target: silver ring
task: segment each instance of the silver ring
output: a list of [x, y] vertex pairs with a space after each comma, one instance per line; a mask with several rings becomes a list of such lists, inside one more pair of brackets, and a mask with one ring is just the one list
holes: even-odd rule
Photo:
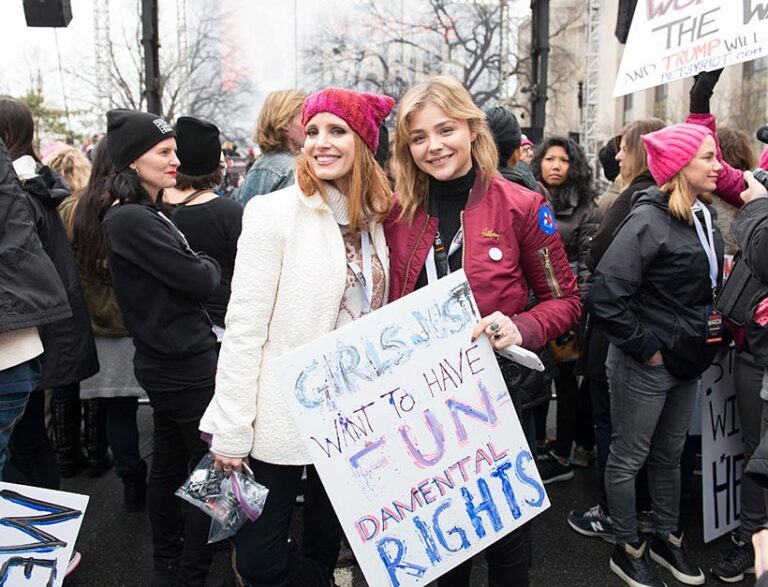
[[492, 335], [492, 337], [494, 340], [498, 340], [504, 337], [506, 335], [500, 331]]

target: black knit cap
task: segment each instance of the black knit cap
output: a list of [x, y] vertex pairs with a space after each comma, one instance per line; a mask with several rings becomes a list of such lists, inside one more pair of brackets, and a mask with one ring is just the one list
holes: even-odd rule
[[615, 158], [618, 152], [620, 140], [620, 136], [616, 136], [609, 140], [600, 150], [598, 156], [602, 166], [605, 177], [610, 181], [614, 181], [620, 172], [620, 167], [618, 162]]
[[177, 148], [177, 155], [180, 161], [179, 172], [185, 175], [194, 176], [203, 176], [214, 172], [220, 164], [221, 151], [220, 132], [215, 124], [193, 117], [184, 116], [178, 118], [176, 122]]
[[495, 140], [499, 153], [500, 164], [505, 164], [513, 152], [519, 148], [521, 143], [522, 133], [519, 123], [516, 116], [501, 106], [496, 106], [486, 111], [487, 121]]
[[166, 139], [175, 137], [175, 131], [163, 118], [153, 114], [139, 111], [123, 109], [115, 109], [107, 112], [107, 148], [116, 171], [121, 171], [138, 158], [158, 143]]

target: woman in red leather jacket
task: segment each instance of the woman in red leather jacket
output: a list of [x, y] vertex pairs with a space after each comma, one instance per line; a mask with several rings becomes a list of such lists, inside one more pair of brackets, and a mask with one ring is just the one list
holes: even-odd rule
[[[579, 293], [555, 225], [555, 217], [542, 196], [503, 179], [496, 171], [496, 147], [482, 111], [475, 105], [467, 91], [455, 78], [441, 75], [408, 91], [399, 105], [395, 146], [398, 191], [395, 206], [385, 225], [391, 265], [390, 302], [463, 267], [483, 318], [473, 334], [486, 334], [496, 349], [516, 344], [535, 351], [570, 328], [580, 315]], [[490, 586], [528, 586], [528, 528], [526, 524], [486, 548]], [[440, 587], [469, 585], [471, 558], [439, 579]], [[520, 373], [509, 375], [514, 366], [502, 365], [513, 401], [517, 404], [515, 384], [520, 380]], [[537, 299], [537, 304], [526, 311], [531, 289]]]

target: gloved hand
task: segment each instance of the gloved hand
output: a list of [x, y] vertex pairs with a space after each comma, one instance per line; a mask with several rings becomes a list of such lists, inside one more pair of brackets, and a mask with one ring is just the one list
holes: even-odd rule
[[694, 83], [690, 91], [690, 113], [697, 114], [710, 114], [710, 100], [712, 96], [714, 88], [718, 81], [723, 69], [699, 73], [694, 78]]

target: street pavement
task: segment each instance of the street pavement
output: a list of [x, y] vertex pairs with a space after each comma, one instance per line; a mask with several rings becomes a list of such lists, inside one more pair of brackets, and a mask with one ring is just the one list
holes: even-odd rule
[[[152, 564], [152, 554], [150, 526], [146, 513], [128, 514], [122, 511], [122, 485], [112, 471], [95, 480], [84, 474], [62, 482], [62, 489], [91, 495], [76, 548], [84, 555], [81, 565], [65, 582], [66, 587], [115, 587], [148, 585]], [[597, 503], [598, 489], [598, 471], [594, 468], [577, 470], [574, 480], [546, 486], [553, 506], [533, 521], [533, 567], [531, 571], [531, 585], [535, 587], [624, 587], [609, 569], [608, 562], [613, 546], [601, 540], [587, 538], [573, 532], [566, 523], [567, 512], [572, 509], [585, 509]], [[681, 518], [690, 555], [707, 573], [707, 585], [719, 584], [707, 572], [717, 560], [720, 552], [730, 547], [727, 536], [705, 546], [702, 538], [700, 478], [694, 478], [694, 498], [682, 507]], [[143, 404], [139, 411], [143, 455], [151, 456], [151, 408]], [[367, 584], [358, 568], [354, 566], [337, 570], [336, 581], [341, 587], [363, 587]], [[207, 587], [228, 587], [225, 553], [216, 555]], [[478, 587], [487, 585], [484, 560], [479, 555], [474, 566], [471, 586]], [[679, 585], [667, 571], [661, 571], [662, 577], [670, 587]], [[755, 576], [749, 576], [741, 585], [753, 585]], [[555, 414], [553, 401], [550, 418]]]

